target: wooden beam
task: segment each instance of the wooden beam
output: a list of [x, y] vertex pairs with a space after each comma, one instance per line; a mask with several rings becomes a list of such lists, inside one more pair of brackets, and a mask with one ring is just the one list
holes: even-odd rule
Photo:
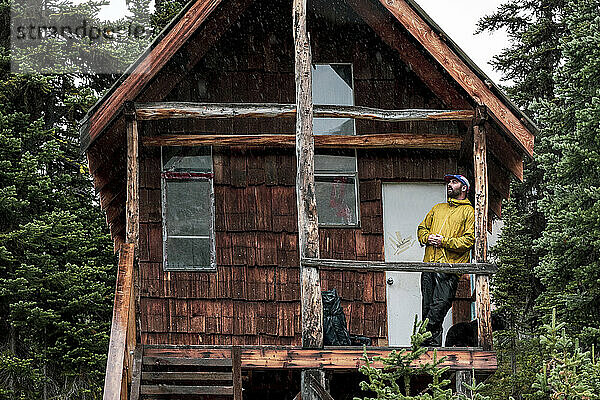
[[[296, 114], [296, 147], [297, 169], [296, 186], [300, 256], [306, 258], [319, 258], [319, 242], [318, 219], [315, 195], [314, 168], [314, 146], [312, 130], [313, 122], [312, 82], [311, 68], [312, 64], [311, 51], [306, 24], [306, 14], [307, 0], [293, 0], [293, 34], [295, 46], [295, 67], [296, 105], [291, 107], [298, 110]], [[307, 348], [319, 348], [323, 347], [322, 302], [318, 268], [300, 265], [300, 272], [302, 328], [302, 347]]]
[[[399, 134], [344, 135], [313, 135], [314, 146], [320, 148], [358, 148], [367, 149], [390, 148], [421, 149], [428, 149], [454, 151], [460, 150], [463, 139], [459, 136], [450, 135], [397, 133]], [[184, 134], [182, 135], [163, 135], [143, 138], [143, 145], [148, 146], [257, 146], [290, 147], [295, 146], [295, 135], [287, 134], [245, 135]]]
[[[220, 119], [225, 118], [248, 118], [265, 117], [269, 118], [284, 117], [296, 117], [297, 106], [293, 104], [263, 103], [203, 103], [181, 102], [156, 102], [152, 103], [136, 103], [136, 115], [139, 120], [152, 120], [186, 118]], [[470, 110], [446, 110], [412, 109], [392, 110], [358, 106], [328, 105], [313, 105], [313, 117], [336, 118], [352, 118], [391, 122], [420, 121], [470, 121], [474, 116], [474, 112]]]
[[122, 244], [120, 251], [117, 278], [113, 309], [113, 313], [105, 379], [103, 400], [120, 400], [123, 386], [123, 380], [127, 378], [124, 373], [124, 363], [126, 343], [128, 319], [128, 309], [130, 302], [133, 270], [134, 248], [133, 244]]
[[[479, 263], [486, 263], [487, 257], [488, 180], [487, 167], [486, 134], [485, 125], [482, 123], [473, 127], [474, 148], [473, 153], [474, 160], [475, 190], [475, 244], [474, 249], [475, 261]], [[488, 275], [476, 275], [476, 305], [478, 321], [478, 344], [487, 351], [492, 348], [491, 313], [490, 304], [489, 279]], [[484, 108], [478, 108], [478, 113], [485, 113]]]
[[140, 387], [141, 381], [143, 377], [142, 369], [143, 345], [139, 344], [135, 349], [134, 353], [133, 372], [133, 379], [131, 385], [129, 400], [139, 400], [140, 392]]
[[[322, 349], [306, 349], [296, 346], [243, 346], [241, 350], [242, 369], [301, 369], [322, 368], [328, 370], [344, 370], [349, 371], [356, 370], [364, 364], [362, 347], [327, 346]], [[497, 369], [497, 361], [495, 352], [472, 348], [453, 348], [437, 348], [437, 358], [447, 357], [441, 366], [448, 367], [452, 370], [462, 370], [493, 371]], [[155, 357], [161, 357], [168, 356], [176, 358], [216, 357], [230, 357], [232, 346], [177, 346], [151, 345], [145, 346], [144, 354]], [[367, 347], [366, 351], [369, 358], [376, 356], [388, 357], [392, 351], [399, 351], [401, 347]], [[433, 351], [427, 351], [422, 357], [411, 365], [416, 367], [426, 362], [431, 362], [433, 357]], [[372, 364], [376, 367], [380, 368], [384, 365], [379, 361]]]
[[406, 36], [403, 32], [398, 31], [394, 25], [395, 19], [389, 13], [383, 12], [380, 8], [368, 1], [362, 0], [347, 0], [348, 3], [354, 10], [374, 31], [387, 45], [396, 50], [400, 57], [423, 82], [447, 107], [471, 109], [471, 105], [465, 98], [444, 76], [433, 63], [426, 58]]
[[234, 400], [242, 400], [242, 385], [241, 362], [241, 348], [238, 346], [234, 346], [232, 350], [232, 367], [233, 393]]
[[[313, 108], [312, 93], [312, 61], [310, 44], [306, 21], [307, 13], [307, 0], [293, 0], [292, 10], [293, 14], [293, 33], [295, 53], [296, 125], [296, 156], [297, 162], [296, 189], [298, 224], [298, 236], [300, 256], [319, 258], [319, 241], [318, 218], [316, 206], [314, 174]], [[302, 347], [306, 349], [321, 349], [323, 345], [323, 309], [319, 273], [317, 268], [300, 265], [300, 280]], [[311, 389], [309, 381], [310, 376], [324, 383], [324, 370], [303, 369], [301, 373], [300, 392], [303, 400], [319, 400], [319, 396], [314, 393]]]
[[447, 263], [404, 262], [390, 262], [368, 261], [324, 259], [306, 258], [301, 260], [301, 265], [319, 268], [365, 271], [388, 271], [411, 272], [437, 272], [467, 274], [492, 274], [497, 272], [497, 265], [490, 263], [457, 263], [453, 264]]
[[519, 147], [529, 155], [533, 155], [534, 136], [511, 110], [498, 99], [485, 84], [465, 63], [404, 0], [379, 0], [382, 5], [387, 8], [408, 31], [478, 104], [486, 104], [492, 116], [511, 137]]
[[127, 129], [127, 180], [126, 221], [126, 242], [131, 243], [138, 247], [139, 233], [139, 139], [137, 123], [132, 103], [127, 103], [126, 107]]

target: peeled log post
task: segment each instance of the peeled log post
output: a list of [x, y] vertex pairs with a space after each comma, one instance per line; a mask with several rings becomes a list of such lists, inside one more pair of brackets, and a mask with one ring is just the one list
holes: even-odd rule
[[[114, 303], [106, 371], [103, 395], [103, 400], [113, 400], [126, 399], [127, 378], [124, 372], [128, 317], [128, 309], [130, 302], [132, 279], [133, 261], [134, 249], [132, 244], [123, 244], [120, 249]], [[126, 396], [123, 397], [123, 389]]]
[[[473, 128], [474, 142], [474, 148], [473, 152], [475, 177], [475, 245], [474, 249], [475, 259], [476, 263], [485, 263], [487, 260], [487, 230], [488, 208], [488, 186], [487, 171], [486, 138], [485, 126], [482, 121], [486, 111], [482, 108], [477, 108], [478, 118]], [[492, 348], [491, 312], [490, 306], [489, 275], [476, 275], [476, 304], [478, 320], [478, 343], [484, 350], [488, 350]]]
[[[300, 258], [320, 258], [319, 245], [318, 219], [316, 205], [314, 175], [314, 145], [312, 131], [313, 115], [312, 117], [311, 64], [310, 48], [306, 26], [306, 0], [294, 0], [294, 34], [296, 54], [295, 72], [297, 109], [296, 126], [296, 140], [297, 174], [296, 186], [298, 217]], [[318, 268], [301, 266], [302, 335], [302, 344], [304, 348], [322, 348], [323, 344], [322, 313], [322, 304]]]
[[125, 107], [125, 114], [127, 121], [127, 187], [126, 210], [126, 242], [134, 244], [137, 249], [139, 235], [139, 139], [137, 123], [132, 103], [127, 103]]
[[[205, 103], [183, 102], [156, 102], [154, 103], [136, 103], [136, 117], [140, 120], [149, 120], [191, 118], [218, 119], [229, 118], [250, 118], [263, 117], [270, 118], [285, 117], [290, 118], [295, 116], [297, 108], [295, 104], [261, 103]], [[313, 105], [313, 117], [336, 118], [352, 118], [392, 122], [415, 121], [471, 121], [474, 116], [474, 112], [470, 110], [403, 109], [399, 110], [382, 109], [358, 106], [330, 105]]]
[[139, 246], [139, 135], [134, 106], [132, 102], [126, 102], [124, 112], [126, 121], [127, 159], [126, 225], [125, 238], [125, 242], [133, 245], [132, 280], [129, 309], [127, 320], [126, 355], [127, 364], [128, 382], [131, 382], [133, 378], [133, 352], [136, 347], [141, 330], [140, 311], [140, 287], [139, 268], [135, 261]]
[[[311, 64], [310, 45], [306, 25], [306, 16], [307, 0], [293, 0], [293, 18], [295, 50], [295, 72], [296, 94], [296, 144], [297, 172], [296, 185], [300, 258], [310, 257], [319, 259], [319, 243], [318, 220], [316, 205], [314, 174], [314, 145], [312, 132], [313, 118]], [[323, 347], [323, 310], [318, 268], [300, 265], [302, 332], [302, 348], [309, 348], [319, 349]], [[312, 378], [324, 383], [324, 373], [322, 369], [304, 369], [301, 373], [301, 396], [303, 400], [317, 400], [321, 397], [312, 388], [310, 382]]]
[[[460, 151], [463, 137], [452, 135], [397, 133], [395, 134], [346, 135], [317, 135], [313, 137], [315, 147], [324, 148], [399, 148], [432, 149], [451, 151]], [[258, 146], [291, 147], [295, 146], [295, 135], [289, 134], [242, 135], [212, 134], [181, 134], [177, 135], [164, 135], [143, 138], [144, 146], [197, 146], [201, 145], [234, 146]]]

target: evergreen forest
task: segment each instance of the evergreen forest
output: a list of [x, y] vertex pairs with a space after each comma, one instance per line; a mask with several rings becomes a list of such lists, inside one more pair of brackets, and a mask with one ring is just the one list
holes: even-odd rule
[[[500, 369], [477, 392], [478, 399], [600, 399], [600, 366], [597, 353], [600, 342], [600, 0], [506, 0], [494, 13], [482, 17], [474, 31], [508, 31], [510, 45], [494, 58], [493, 65], [505, 78], [504, 90], [539, 126], [534, 157], [525, 164], [524, 182], [511, 183], [511, 200], [503, 204], [503, 234], [491, 251], [500, 268], [492, 281], [492, 295], [499, 314], [507, 321], [507, 329], [493, 333]], [[0, 245], [0, 399], [101, 399], [110, 328], [116, 269], [112, 242], [79, 145], [79, 121], [120, 75], [116, 73], [94, 73], [79, 66], [51, 65], [52, 73], [11, 73], [11, 57], [29, 58], [27, 53], [10, 54], [10, 12], [30, 12], [15, 6], [12, 0], [0, 0]], [[183, 6], [176, 0], [159, 1], [152, 11], [148, 0], [132, 0], [123, 22], [140, 21], [151, 28], [146, 40], [99, 49], [100, 56], [123, 71]], [[99, 22], [100, 1], [77, 2], [46, 0], [43, 12]], [[77, 45], [64, 57], [76, 57]]]

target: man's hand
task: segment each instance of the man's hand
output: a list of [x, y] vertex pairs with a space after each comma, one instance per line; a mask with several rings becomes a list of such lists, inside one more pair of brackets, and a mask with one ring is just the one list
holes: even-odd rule
[[443, 236], [438, 234], [432, 234], [428, 236], [428, 238], [427, 243], [436, 247], [441, 247]]

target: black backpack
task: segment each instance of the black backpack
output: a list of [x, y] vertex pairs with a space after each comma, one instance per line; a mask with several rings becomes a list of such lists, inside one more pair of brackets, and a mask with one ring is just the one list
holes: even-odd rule
[[327, 291], [322, 291], [323, 311], [324, 346], [349, 346], [351, 343], [349, 332], [346, 327], [346, 319], [340, 303], [340, 298], [335, 288]]

